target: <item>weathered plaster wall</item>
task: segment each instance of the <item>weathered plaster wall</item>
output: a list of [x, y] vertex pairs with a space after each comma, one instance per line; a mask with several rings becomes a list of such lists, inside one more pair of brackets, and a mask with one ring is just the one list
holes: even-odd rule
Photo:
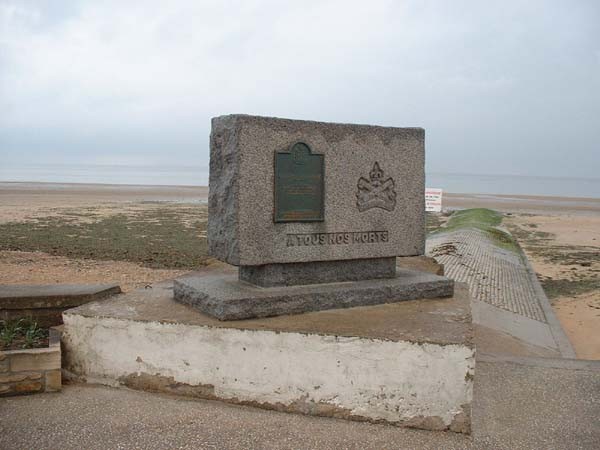
[[323, 335], [207, 327], [79, 316], [67, 313], [63, 337], [67, 369], [92, 381], [176, 392], [277, 409], [312, 414], [390, 422], [423, 428], [468, 432], [470, 420], [469, 406], [471, 402], [474, 364], [474, 349], [459, 345], [434, 345]]

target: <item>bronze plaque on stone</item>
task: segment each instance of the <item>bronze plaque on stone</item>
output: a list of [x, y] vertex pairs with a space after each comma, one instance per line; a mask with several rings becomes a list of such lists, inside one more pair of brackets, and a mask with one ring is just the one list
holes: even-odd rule
[[274, 222], [315, 222], [324, 220], [324, 154], [313, 154], [309, 146], [302, 142], [297, 142], [291, 146], [288, 152], [276, 152], [275, 157]]

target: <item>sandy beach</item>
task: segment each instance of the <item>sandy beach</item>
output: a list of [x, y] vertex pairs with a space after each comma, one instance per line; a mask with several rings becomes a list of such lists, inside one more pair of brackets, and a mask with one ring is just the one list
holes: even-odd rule
[[488, 208], [503, 212], [525, 214], [538, 214], [544, 216], [567, 215], [575, 215], [596, 216], [600, 215], [600, 198], [588, 198], [541, 196], [510, 195], [444, 193], [443, 206], [449, 210], [481, 207]]
[[[202, 256], [203, 248], [196, 248], [184, 258], [178, 254], [198, 237], [202, 238], [207, 215], [206, 206], [208, 187], [32, 183], [0, 182], [0, 224], [4, 234], [0, 236], [0, 284], [119, 282], [125, 291], [186, 273], [196, 264], [217, 264]], [[600, 289], [596, 288], [600, 271], [600, 199], [553, 197], [461, 194], [445, 194], [443, 203], [446, 210], [481, 207], [503, 211], [506, 215], [505, 224], [518, 240], [539, 276], [558, 316], [579, 357], [586, 359], [600, 359]], [[171, 255], [150, 249], [144, 254], [138, 245], [115, 254], [111, 248], [102, 253], [96, 252], [94, 243], [104, 242], [112, 237], [101, 235], [103, 228], [122, 226], [147, 240], [153, 236], [177, 228], [181, 237], [168, 244], [174, 248]], [[52, 236], [43, 234], [44, 229], [63, 226], [65, 238], [57, 243], [47, 243]], [[37, 244], [18, 240], [18, 233], [25, 233], [35, 229]], [[82, 230], [89, 234], [82, 237], [91, 242], [87, 247], [77, 246], [78, 238], [73, 230]], [[116, 220], [129, 220], [124, 225]]]

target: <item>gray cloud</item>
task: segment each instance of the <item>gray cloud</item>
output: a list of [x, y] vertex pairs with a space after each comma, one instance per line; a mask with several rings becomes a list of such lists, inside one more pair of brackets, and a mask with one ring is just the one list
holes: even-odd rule
[[9, 161], [145, 164], [159, 163], [207, 165], [209, 122], [211, 116], [235, 112], [318, 120], [401, 126], [424, 126], [427, 131], [428, 170], [436, 171], [596, 177], [600, 162], [600, 5], [597, 1], [522, 1], [518, 2], [438, 1], [310, 1], [285, 3], [278, 1], [170, 1], [0, 2], [0, 160]]

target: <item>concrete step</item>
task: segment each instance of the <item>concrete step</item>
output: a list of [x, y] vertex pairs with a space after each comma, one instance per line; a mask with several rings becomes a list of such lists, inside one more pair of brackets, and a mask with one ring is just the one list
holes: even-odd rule
[[53, 284], [49, 285], [0, 285], [0, 319], [4, 320], [14, 318], [30, 317], [38, 322], [39, 326], [54, 326], [62, 323], [62, 312], [68, 309], [99, 300], [121, 293], [121, 289], [118, 284]]

